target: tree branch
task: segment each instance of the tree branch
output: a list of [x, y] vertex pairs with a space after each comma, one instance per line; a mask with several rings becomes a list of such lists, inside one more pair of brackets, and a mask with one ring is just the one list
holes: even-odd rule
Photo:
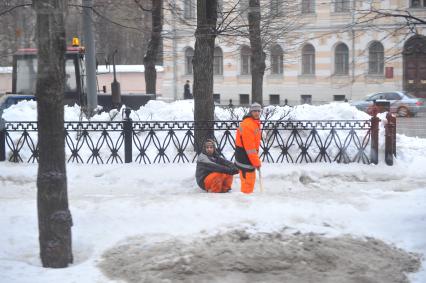
[[0, 16], [4, 15], [5, 14], [9, 13], [18, 8], [25, 7], [33, 6], [32, 5], [32, 3], [23, 3], [25, 4], [16, 5], [12, 7], [2, 11], [0, 11]]

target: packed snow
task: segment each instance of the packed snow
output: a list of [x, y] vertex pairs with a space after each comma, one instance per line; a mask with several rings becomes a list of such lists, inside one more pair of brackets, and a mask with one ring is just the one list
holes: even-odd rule
[[[226, 194], [208, 194], [197, 187], [194, 176], [196, 164], [135, 164], [95, 165], [67, 164], [69, 203], [74, 225], [72, 229], [74, 262], [70, 267], [63, 269], [42, 269], [39, 257], [36, 193], [37, 164], [0, 162], [0, 225], [2, 229], [0, 236], [0, 282], [260, 282], [426, 282], [425, 257], [426, 249], [426, 140], [397, 135], [397, 156], [393, 166], [386, 166], [381, 153], [379, 165], [322, 163], [312, 164], [263, 164], [262, 169], [264, 192], [260, 193], [258, 183], [252, 196], [239, 193], [240, 180], [237, 174], [234, 179], [233, 190]], [[284, 115], [294, 120], [325, 119], [369, 119], [368, 115], [343, 102], [318, 106], [303, 105], [292, 109], [281, 107], [272, 114], [278, 119]], [[169, 104], [159, 101], [153, 101], [130, 114], [134, 120], [193, 120], [193, 101], [179, 101]], [[36, 120], [35, 102], [22, 102], [4, 111], [4, 118], [8, 121]], [[121, 111], [97, 114], [92, 121], [122, 120]], [[83, 119], [77, 106], [64, 108], [67, 121]], [[215, 114], [217, 119], [225, 120], [231, 118], [228, 111], [217, 108]], [[239, 118], [243, 115], [245, 109], [235, 109]]]
[[[283, 117], [293, 120], [365, 120], [370, 119], [369, 115], [346, 103], [335, 102], [333, 103], [316, 106], [306, 104], [293, 107], [287, 106], [269, 106], [264, 109], [263, 115], [268, 114], [269, 120], [277, 120]], [[169, 103], [157, 100], [151, 100], [144, 106], [131, 112], [130, 118], [136, 121], [188, 121], [193, 120], [194, 105], [193, 100], [180, 100]], [[10, 107], [4, 111], [3, 118], [7, 121], [37, 121], [37, 106], [35, 101], [22, 101], [17, 104]], [[230, 120], [234, 118], [241, 118], [246, 114], [247, 108], [237, 107], [230, 112], [228, 108], [215, 107], [215, 115], [217, 120]], [[124, 105], [120, 111], [114, 110], [107, 112], [101, 112], [91, 117], [90, 121], [121, 121], [123, 117], [123, 111], [125, 107]], [[89, 120], [81, 113], [81, 108], [77, 105], [64, 107], [64, 117], [66, 121], [85, 121]]]

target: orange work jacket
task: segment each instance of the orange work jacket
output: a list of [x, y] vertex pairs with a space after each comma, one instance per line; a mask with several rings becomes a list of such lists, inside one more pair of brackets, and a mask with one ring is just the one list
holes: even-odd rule
[[250, 116], [246, 116], [240, 124], [239, 128], [237, 130], [235, 143], [236, 145], [235, 157], [236, 161], [235, 163], [239, 169], [243, 170], [252, 171], [257, 167], [261, 167], [261, 162], [258, 154], [261, 141], [261, 137], [260, 120], [256, 120]]

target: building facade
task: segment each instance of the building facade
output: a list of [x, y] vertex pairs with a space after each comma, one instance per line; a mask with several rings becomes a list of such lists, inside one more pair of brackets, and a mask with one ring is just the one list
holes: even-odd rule
[[[282, 23], [285, 33], [271, 33], [265, 41], [266, 65], [263, 87], [264, 104], [288, 104], [293, 105], [305, 103], [318, 104], [333, 101], [357, 100], [372, 92], [392, 90], [408, 90], [421, 97], [426, 97], [426, 40], [424, 36], [426, 32], [424, 25], [410, 26], [398, 17], [379, 17], [381, 11], [393, 11], [408, 12], [412, 15], [421, 19], [426, 19], [426, 0], [398, 0], [366, 1], [344, 0], [327, 1], [301, 0], [292, 7], [279, 0], [263, 0], [261, 7], [262, 18], [283, 13], [283, 20], [274, 21], [276, 26]], [[170, 31], [169, 36], [164, 38], [164, 70], [160, 98], [169, 101], [183, 98], [183, 87], [187, 79], [192, 82], [192, 58], [194, 53], [196, 20], [196, 0], [191, 0], [178, 1], [178, 9], [166, 10], [165, 18], [173, 19], [165, 23], [164, 30]], [[216, 45], [214, 53], [214, 100], [220, 104], [228, 104], [230, 99], [236, 104], [246, 104], [250, 102], [251, 92], [250, 57], [250, 42], [242, 36], [219, 35], [216, 39]], [[226, 11], [239, 10], [242, 23], [248, 7], [248, 1], [224, 1], [220, 1], [218, 22], [229, 16]], [[292, 10], [292, 15], [288, 14], [288, 10]]]

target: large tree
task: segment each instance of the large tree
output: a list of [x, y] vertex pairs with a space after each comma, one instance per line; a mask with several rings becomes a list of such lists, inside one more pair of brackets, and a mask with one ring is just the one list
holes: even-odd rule
[[37, 181], [37, 199], [39, 230], [40, 258], [44, 267], [62, 268], [73, 262], [71, 242], [71, 232], [72, 220], [68, 205], [64, 132], [64, 115], [63, 98], [65, 86], [65, 55], [66, 45], [64, 20], [67, 0], [40, 0], [32, 2], [36, 13], [36, 39], [38, 47], [38, 72], [36, 88], [38, 119], [38, 131], [39, 163]]
[[163, 0], [152, 0], [151, 8], [152, 22], [151, 20], [152, 26], [151, 35], [146, 53], [144, 57], [145, 76], [146, 92], [148, 94], [156, 94], [156, 83], [157, 75], [155, 67], [160, 50], [161, 44], [161, 35], [163, 23], [162, 22], [162, 14]]
[[195, 144], [197, 152], [201, 151], [201, 147], [206, 138], [214, 138], [213, 125], [208, 125], [208, 121], [214, 121], [213, 84], [213, 57], [216, 37], [217, 9], [217, 0], [197, 0], [197, 27], [195, 33], [196, 42], [193, 60], [194, 80], [193, 88], [194, 100], [194, 119], [196, 124], [195, 129]]
[[[263, 102], [263, 78], [266, 68], [266, 54], [271, 47], [286, 42], [286, 48], [284, 52], [292, 52], [296, 45], [292, 43], [300, 40], [300, 35], [297, 37], [289, 35], [304, 25], [300, 16], [299, 3], [289, 0], [271, 1], [249, 0], [230, 0], [228, 1], [216, 1], [212, 5], [217, 5], [217, 13], [216, 28], [211, 27], [219, 41], [226, 44], [231, 47], [235, 47], [235, 51], [238, 52], [241, 45], [249, 42], [251, 47], [250, 66], [250, 72], [252, 76], [252, 101]], [[194, 28], [191, 18], [185, 18], [185, 10], [180, 10], [176, 8], [176, 14], [180, 15], [179, 24], [183, 27], [190, 29]], [[194, 87], [197, 83], [197, 75], [194, 64]], [[199, 8], [197, 4], [197, 12]]]
[[261, 17], [260, 0], [249, 0], [248, 22], [249, 24], [249, 37], [251, 49], [251, 64], [252, 86], [252, 102], [263, 104], [263, 79], [266, 66], [265, 62], [266, 58], [266, 54], [263, 49], [262, 43], [261, 32]]

